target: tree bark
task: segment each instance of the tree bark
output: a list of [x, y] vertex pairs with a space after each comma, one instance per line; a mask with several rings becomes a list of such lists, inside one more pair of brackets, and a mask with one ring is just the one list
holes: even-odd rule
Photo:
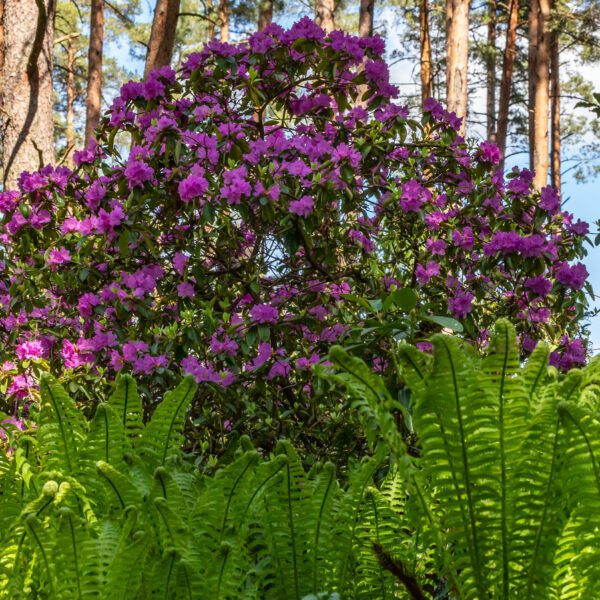
[[500, 92], [497, 127], [496, 142], [501, 152], [502, 158], [501, 166], [503, 167], [506, 150], [510, 101], [512, 90], [512, 82], [516, 53], [516, 48], [517, 32], [519, 12], [519, 0], [510, 0], [509, 5], [509, 17], [504, 51], [503, 56], [502, 76], [500, 82]]
[[560, 68], [559, 61], [560, 57], [559, 50], [559, 31], [556, 27], [552, 32], [551, 49], [551, 66], [550, 70], [551, 76], [551, 179], [552, 185], [561, 193], [561, 157], [560, 98]]
[[316, 0], [315, 9], [315, 21], [317, 25], [324, 29], [328, 33], [335, 29], [335, 0]]
[[218, 19], [220, 31], [220, 42], [225, 43], [229, 42], [229, 9], [228, 0], [220, 0], [218, 14]]
[[21, 172], [35, 170], [44, 164], [54, 162], [52, 73], [55, 6], [54, 0], [5, 0], [3, 20], [4, 30], [4, 65], [1, 90], [3, 153], [3, 178], [5, 189], [16, 187]]
[[215, 20], [213, 0], [206, 0], [206, 13], [209, 18], [207, 22], [208, 24], [208, 31], [207, 33], [208, 37], [208, 41], [215, 39], [215, 31], [216, 27]]
[[429, 7], [428, 0], [420, 0], [419, 9], [419, 15], [420, 29], [419, 33], [420, 45], [420, 65], [421, 87], [421, 99], [423, 108], [425, 100], [432, 97], [433, 93], [432, 86], [432, 75], [431, 44], [429, 24]]
[[273, 0], [259, 0], [258, 15], [258, 31], [262, 31], [272, 23], [273, 15]]
[[180, 4], [180, 0], [157, 0], [155, 9], [153, 19], [144, 72], [144, 77], [147, 78], [151, 71], [155, 69], [166, 65], [170, 65], [172, 59]]
[[486, 63], [486, 89], [487, 87], [486, 100], [487, 134], [488, 139], [495, 142], [496, 138], [496, 47], [497, 27], [496, 0], [489, 0], [488, 7], [488, 33], [487, 37], [488, 53]]
[[369, 37], [373, 35], [374, 21], [374, 0], [360, 0], [359, 19], [359, 37]]
[[464, 135], [466, 131], [466, 121], [468, 101], [467, 95], [468, 55], [469, 16], [470, 0], [446, 0], [446, 77], [447, 109], [463, 119], [459, 134]]
[[[75, 55], [74, 51], [73, 38], [70, 37], [67, 41], [67, 63], [66, 94], [67, 98], [66, 107], [66, 151], [65, 162], [70, 165], [72, 153], [75, 145], [74, 112], [74, 71]], [[87, 138], [87, 130], [86, 135]]]
[[534, 181], [534, 188], [539, 189], [547, 183], [549, 164], [549, 78], [550, 56], [550, 33], [548, 25], [550, 14], [549, 0], [532, 0], [529, 4], [529, 90], [529, 111], [530, 165], [535, 172]]
[[91, 5], [90, 37], [89, 41], [88, 60], [88, 75], [87, 84], [86, 107], [85, 144], [87, 145], [93, 137], [100, 120], [101, 110], [102, 75], [103, 57], [104, 15], [104, 0], [92, 0]]

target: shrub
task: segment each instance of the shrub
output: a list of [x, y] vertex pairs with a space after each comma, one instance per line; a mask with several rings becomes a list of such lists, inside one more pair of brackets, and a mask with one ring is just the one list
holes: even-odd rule
[[[312, 385], [310, 366], [324, 359], [332, 342], [355, 346], [368, 363], [392, 378], [398, 339], [418, 341], [447, 324], [482, 345], [495, 318], [507, 316], [516, 322], [524, 354], [542, 337], [560, 346], [552, 360], [563, 369], [583, 362], [585, 355], [581, 323], [585, 313], [586, 269], [580, 264], [588, 227], [561, 210], [560, 199], [551, 187], [533, 194], [530, 171], [498, 172], [498, 149], [486, 142], [475, 147], [456, 135], [457, 117], [430, 100], [421, 119], [411, 119], [406, 108], [391, 101], [399, 91], [390, 85], [381, 38], [359, 39], [338, 31], [327, 35], [306, 18], [286, 31], [274, 25], [239, 45], [209, 43], [201, 53], [191, 55], [177, 74], [168, 67], [154, 72], [146, 82], [128, 82], [104, 119], [95, 144], [75, 154], [76, 170], [49, 167], [20, 177], [20, 190], [0, 194], [3, 215], [1, 301], [5, 388], [9, 399], [27, 398], [38, 374], [47, 368], [57, 376], [70, 369], [69, 384], [80, 400], [92, 384], [102, 398], [114, 373], [124, 370], [140, 377], [142, 394], [152, 398], [186, 371], [210, 390], [210, 396], [194, 416], [197, 424], [212, 423], [214, 431], [254, 431], [258, 443], [269, 448], [280, 433], [301, 437], [307, 447], [352, 434], [352, 424], [336, 421], [340, 403], [319, 395]], [[190, 432], [192, 441], [214, 447], [216, 443]]]

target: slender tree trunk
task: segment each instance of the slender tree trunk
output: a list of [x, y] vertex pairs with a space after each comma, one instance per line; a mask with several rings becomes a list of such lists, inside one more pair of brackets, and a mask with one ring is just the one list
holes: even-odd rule
[[486, 81], [487, 95], [486, 93], [487, 133], [488, 140], [496, 141], [496, 47], [497, 27], [496, 0], [489, 0], [488, 9], [488, 33], [487, 40], [488, 48]]
[[428, 0], [420, 0], [419, 9], [419, 14], [420, 30], [419, 34], [420, 42], [420, 65], [421, 87], [421, 99], [423, 108], [425, 100], [432, 97], [433, 93], [432, 86], [432, 71], [431, 48], [431, 44], [429, 24], [429, 7]]
[[228, 0], [220, 0], [219, 7], [218, 15], [218, 19], [220, 31], [220, 42], [224, 43], [229, 42], [229, 9]]
[[52, 70], [53, 64], [53, 43], [55, 8], [54, 0], [4, 0], [4, 64], [2, 86], [2, 119], [4, 181], [5, 189], [15, 187], [21, 172], [25, 170], [32, 171], [44, 164], [54, 162]]
[[66, 107], [66, 142], [67, 144], [65, 162], [70, 165], [71, 163], [71, 157], [75, 143], [74, 114], [74, 70], [75, 56], [73, 38], [70, 37], [67, 41], [67, 68], [66, 91], [67, 98]]
[[207, 33], [208, 37], [208, 41], [215, 39], [215, 16], [213, 12], [214, 7], [213, 0], [206, 0], [206, 12], [209, 19], [208, 22], [208, 31]]
[[360, 0], [359, 21], [359, 37], [369, 37], [373, 35], [374, 21], [374, 0]]
[[87, 145], [93, 137], [100, 120], [101, 110], [102, 75], [103, 55], [104, 15], [104, 0], [92, 0], [91, 5], [90, 37], [88, 55], [88, 75], [87, 84], [86, 107], [85, 144]]
[[509, 17], [503, 58], [502, 75], [500, 82], [500, 96], [499, 100], [496, 142], [502, 154], [502, 167], [504, 164], [504, 158], [506, 150], [509, 116], [510, 100], [512, 89], [512, 82], [516, 52], [516, 45], [519, 10], [519, 0], [510, 0], [509, 5]]
[[273, 0], [259, 0], [258, 15], [258, 30], [262, 31], [272, 23], [273, 15]]
[[446, 0], [446, 77], [447, 109], [463, 119], [460, 134], [464, 135], [466, 131], [466, 121], [468, 101], [467, 95], [468, 55], [469, 16], [470, 0]]
[[551, 140], [551, 178], [552, 184], [560, 193], [561, 189], [561, 154], [560, 103], [560, 68], [559, 61], [560, 57], [559, 52], [559, 30], [555, 28], [552, 32], [551, 55]]
[[330, 32], [335, 29], [335, 0], [316, 0], [315, 9], [315, 23], [327, 32]]
[[180, 4], [180, 0], [157, 0], [155, 9], [153, 19], [145, 66], [144, 75], [146, 79], [152, 70], [166, 65], [170, 65], [172, 59]]
[[550, 56], [550, 33], [548, 25], [550, 14], [549, 0], [532, 0], [529, 4], [529, 64], [528, 68], [530, 81], [529, 86], [530, 166], [535, 171], [534, 182], [534, 188], [539, 189], [547, 183], [549, 165], [549, 78]]

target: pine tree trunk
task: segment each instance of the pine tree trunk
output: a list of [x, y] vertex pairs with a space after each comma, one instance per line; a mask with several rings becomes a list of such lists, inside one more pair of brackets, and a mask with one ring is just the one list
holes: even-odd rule
[[180, 4], [180, 0], [157, 0], [155, 9], [153, 19], [144, 72], [144, 77], [147, 78], [151, 71], [155, 69], [166, 65], [170, 65], [172, 59]]
[[228, 0], [220, 0], [219, 6], [219, 10], [218, 19], [220, 31], [220, 42], [225, 43], [229, 42], [229, 9]]
[[461, 136], [465, 134], [468, 99], [467, 97], [468, 53], [469, 17], [470, 0], [446, 0], [446, 75], [447, 109], [463, 119], [460, 131]]
[[552, 31], [551, 50], [551, 136], [551, 178], [552, 184], [560, 193], [561, 189], [561, 149], [560, 108], [560, 75], [559, 32], [557, 28]]
[[16, 187], [20, 172], [36, 170], [42, 164], [54, 162], [52, 73], [55, 6], [54, 0], [5, 0], [3, 20], [4, 28], [4, 63], [2, 83], [2, 116], [4, 184], [6, 189]]
[[86, 109], [85, 142], [86, 146], [93, 137], [100, 120], [101, 109], [102, 76], [103, 54], [104, 24], [104, 0], [92, 0], [91, 5], [90, 37], [89, 41], [88, 60], [88, 75], [87, 84]]
[[529, 4], [529, 79], [529, 106], [530, 166], [535, 171], [534, 182], [534, 188], [539, 189], [547, 183], [549, 164], [549, 77], [550, 55], [550, 32], [548, 27], [550, 12], [549, 0], [532, 0]]
[[512, 89], [512, 82], [516, 53], [516, 45], [519, 10], [519, 0], [510, 0], [509, 5], [509, 18], [503, 57], [502, 76], [500, 82], [500, 94], [499, 103], [496, 142], [501, 152], [502, 158], [502, 167], [504, 164], [504, 158], [506, 151], [508, 128], [510, 101]]
[[214, 6], [213, 4], [213, 0], [206, 0], [206, 12], [209, 19], [207, 20], [208, 26], [208, 31], [207, 33], [208, 37], [208, 41], [215, 39], [215, 31], [216, 27], [215, 20], [215, 16], [213, 13]]
[[327, 32], [330, 32], [335, 29], [335, 0], [316, 0], [315, 11], [315, 23]]
[[497, 25], [496, 4], [496, 0], [489, 0], [488, 7], [488, 37], [487, 35], [488, 54], [486, 64], [487, 71], [486, 74], [486, 106], [487, 128], [487, 136], [489, 140], [496, 141], [496, 41], [497, 33], [496, 29]]
[[421, 99], [423, 108], [425, 100], [432, 97], [433, 93], [432, 86], [432, 75], [431, 44], [429, 24], [429, 7], [428, 0], [420, 0], [419, 9], [419, 14], [420, 30], [419, 34], [420, 42], [420, 65], [421, 87]]
[[75, 145], [74, 112], [74, 71], [75, 55], [74, 51], [73, 38], [70, 37], [67, 41], [67, 65], [66, 94], [67, 98], [66, 105], [66, 140], [67, 146], [66, 151], [65, 162], [70, 165], [72, 153]]
[[359, 37], [369, 37], [373, 35], [374, 19], [374, 0], [360, 0], [359, 19]]
[[258, 27], [258, 31], [262, 31], [272, 23], [273, 15], [273, 0], [259, 0]]

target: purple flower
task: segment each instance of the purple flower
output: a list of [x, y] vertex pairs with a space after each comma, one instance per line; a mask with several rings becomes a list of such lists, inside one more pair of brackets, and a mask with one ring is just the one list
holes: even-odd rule
[[585, 266], [581, 262], [571, 266], [565, 262], [561, 262], [557, 267], [555, 273], [556, 280], [567, 287], [576, 290], [582, 289], [589, 274]]
[[314, 200], [309, 196], [304, 196], [298, 200], [291, 201], [289, 205], [289, 212], [297, 215], [302, 217], [306, 217], [312, 213], [314, 209]]
[[561, 204], [559, 196], [557, 190], [550, 186], [547, 186], [541, 189], [539, 207], [543, 210], [552, 215], [557, 213], [560, 208]]
[[250, 372], [258, 369], [268, 361], [272, 354], [272, 348], [270, 344], [266, 342], [261, 342], [259, 345], [257, 355], [252, 361], [248, 363], [247, 368]]
[[189, 282], [183, 282], [177, 285], [177, 289], [178, 293], [181, 298], [193, 298], [195, 295], [195, 289], [193, 284]]
[[71, 261], [71, 256], [69, 252], [66, 248], [51, 249], [48, 256], [48, 264], [50, 268], [54, 269], [60, 265], [65, 263]]
[[18, 344], [15, 349], [17, 356], [20, 360], [35, 359], [43, 358], [48, 354], [46, 349], [40, 340], [30, 340]]
[[283, 377], [288, 378], [290, 374], [291, 370], [290, 364], [281, 360], [277, 360], [271, 367], [267, 376], [267, 380], [271, 380], [278, 377]]
[[427, 284], [430, 280], [432, 278], [440, 274], [440, 265], [434, 261], [429, 261], [425, 267], [419, 264], [416, 269], [415, 273], [418, 281], [421, 285]]
[[208, 189], [208, 183], [206, 179], [200, 175], [196, 174], [192, 174], [178, 183], [178, 190], [180, 197], [183, 202], [188, 202], [203, 195]]
[[276, 307], [266, 304], [258, 304], [254, 305], [250, 311], [250, 315], [253, 321], [260, 324], [276, 324], [279, 319], [279, 313]]
[[190, 259], [189, 257], [180, 252], [175, 252], [173, 259], [173, 266], [176, 272], [181, 276], [183, 276]]
[[496, 165], [500, 163], [501, 159], [501, 153], [498, 147], [494, 144], [488, 141], [485, 141], [480, 144], [478, 154], [481, 161], [488, 163], [492, 165]]
[[536, 277], [526, 278], [524, 282], [525, 287], [526, 287], [532, 291], [537, 295], [541, 297], [547, 296], [552, 288], [552, 282], [548, 279], [541, 275]]
[[128, 182], [130, 189], [152, 179], [154, 174], [154, 172], [152, 168], [142, 160], [130, 159], [124, 171], [124, 174]]
[[406, 212], [417, 212], [425, 202], [429, 201], [432, 196], [430, 191], [422, 186], [415, 180], [410, 180], [402, 185], [402, 190], [400, 202], [402, 209]]
[[461, 290], [456, 290], [453, 297], [448, 298], [448, 308], [455, 318], [464, 318], [472, 311], [472, 302], [474, 298], [473, 294], [467, 291]]

